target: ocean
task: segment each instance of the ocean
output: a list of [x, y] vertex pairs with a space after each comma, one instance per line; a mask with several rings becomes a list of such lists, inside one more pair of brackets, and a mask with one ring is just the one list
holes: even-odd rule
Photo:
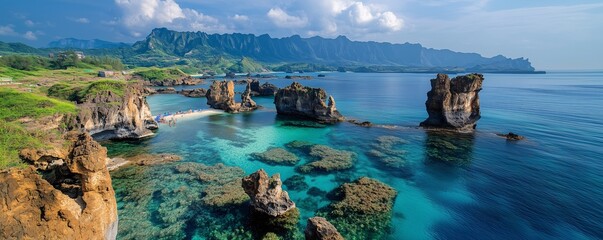
[[[323, 127], [305, 127], [286, 124], [290, 119], [278, 117], [271, 97], [253, 97], [262, 109], [250, 113], [224, 114], [179, 120], [174, 128], [162, 124], [154, 137], [138, 141], [103, 142], [111, 157], [147, 153], [174, 153], [184, 158], [180, 162], [153, 166], [133, 166], [111, 172], [118, 202], [119, 224], [119, 239], [163, 238], [172, 239], [244, 239], [259, 237], [249, 225], [246, 206], [207, 207], [203, 201], [214, 192], [207, 190], [229, 191], [222, 179], [236, 179], [262, 168], [270, 175], [279, 173], [283, 181], [299, 174], [308, 187], [301, 190], [283, 184], [302, 214], [297, 231], [286, 238], [302, 238], [306, 220], [332, 203], [327, 194], [341, 184], [366, 176], [390, 185], [397, 190], [393, 211], [381, 235], [359, 227], [342, 233], [348, 239], [376, 238], [387, 239], [602, 239], [603, 232], [603, 72], [550, 72], [546, 74], [486, 74], [480, 97], [482, 118], [478, 121], [476, 132], [469, 134], [446, 134], [418, 128], [419, 123], [427, 118], [425, 103], [433, 74], [325, 73], [326, 77], [299, 81], [302, 85], [323, 88], [335, 98], [338, 110], [349, 119], [372, 122], [376, 126], [366, 128], [347, 123]], [[250, 154], [276, 147], [283, 147], [295, 139], [355, 153], [353, 169], [329, 174], [301, 174], [292, 166], [270, 165], [253, 159]], [[153, 114], [208, 108], [205, 98], [189, 98], [179, 95], [154, 95], [147, 98]], [[391, 146], [395, 164], [386, 164], [369, 153], [377, 147], [379, 138], [383, 136], [402, 140]], [[509, 141], [495, 134], [513, 132], [526, 137], [523, 141]], [[283, 87], [293, 82], [280, 75], [278, 79], [261, 80]], [[208, 87], [209, 82], [199, 86], [180, 86], [176, 88]], [[309, 160], [302, 155], [298, 166]], [[236, 91], [243, 91], [245, 85], [236, 85]]]

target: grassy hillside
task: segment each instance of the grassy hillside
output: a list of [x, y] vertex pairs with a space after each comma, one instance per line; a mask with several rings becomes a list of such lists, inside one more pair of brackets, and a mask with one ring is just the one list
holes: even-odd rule
[[48, 116], [52, 116], [56, 114], [61, 114], [76, 113], [76, 106], [72, 103], [62, 101], [44, 96], [31, 93], [20, 92], [16, 90], [5, 88], [0, 88], [0, 120], [0, 169], [24, 165], [19, 158], [19, 152], [23, 149], [29, 147], [42, 147], [46, 146], [46, 139], [51, 138], [58, 133], [50, 131], [45, 131], [33, 128], [28, 128], [19, 122], [20, 119], [26, 118], [39, 119]]
[[126, 82], [119, 80], [110, 80], [106, 79], [92, 82], [86, 82], [66, 83], [64, 82], [53, 85], [48, 89], [48, 94], [49, 96], [65, 100], [81, 103], [92, 97], [96, 96], [98, 93], [105, 92], [111, 92], [119, 96], [123, 96], [125, 92]]

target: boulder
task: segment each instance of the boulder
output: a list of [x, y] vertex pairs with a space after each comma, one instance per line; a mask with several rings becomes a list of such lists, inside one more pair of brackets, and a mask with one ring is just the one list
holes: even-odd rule
[[306, 240], [343, 240], [343, 237], [332, 224], [322, 217], [314, 217], [308, 219], [305, 231], [304, 232]]
[[242, 103], [238, 104], [238, 108], [236, 111], [240, 112], [244, 112], [256, 110], [258, 106], [255, 101], [251, 98], [251, 92], [250, 83], [247, 83], [247, 85], [246, 89], [241, 95], [241, 102]]
[[328, 103], [324, 102], [327, 100], [327, 94], [322, 88], [315, 88], [305, 87], [295, 81], [291, 85], [285, 88], [278, 90], [274, 101], [278, 114], [287, 115], [298, 116], [315, 120], [326, 123], [334, 123], [343, 121], [344, 117], [337, 111], [335, 101], [332, 96], [328, 96]]
[[0, 222], [0, 239], [115, 239], [117, 234], [117, 227], [118, 221], [116, 200], [109, 173], [106, 167], [106, 149], [94, 140], [86, 133], [80, 134], [73, 132], [65, 135], [66, 140], [70, 145], [55, 149], [36, 150], [32, 149], [26, 149], [21, 152], [21, 158], [31, 165], [24, 169], [16, 168], [0, 171]]
[[201, 88], [197, 88], [195, 89], [184, 89], [178, 92], [180, 94], [187, 97], [193, 98], [197, 98], [206, 97], [207, 92], [205, 89]]
[[231, 81], [214, 81], [208, 90], [206, 95], [207, 103], [211, 108], [220, 109], [224, 110], [228, 112], [236, 112], [237, 108], [234, 98], [235, 94], [234, 89], [234, 83]]
[[462, 76], [458, 76], [450, 80], [447, 74], [438, 74], [436, 78], [431, 80], [431, 90], [427, 94], [428, 98], [426, 102], [426, 107], [429, 117], [419, 125], [428, 128], [442, 128], [462, 131], [466, 131], [474, 129], [478, 120], [480, 119], [480, 106], [478, 93], [482, 89], [483, 75], [475, 73]]
[[262, 169], [261, 169], [242, 179], [242, 186], [245, 192], [251, 199], [251, 206], [254, 211], [262, 213], [274, 217], [282, 216], [289, 211], [296, 208], [295, 204], [289, 197], [288, 193], [282, 190], [282, 185], [280, 175], [276, 174], [269, 178], [266, 172]]

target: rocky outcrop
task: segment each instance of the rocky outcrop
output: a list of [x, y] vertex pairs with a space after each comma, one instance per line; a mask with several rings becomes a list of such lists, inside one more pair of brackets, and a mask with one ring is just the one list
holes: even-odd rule
[[251, 92], [249, 83], [247, 84], [247, 88], [241, 95], [242, 103], [236, 103], [234, 99], [235, 94], [234, 89], [234, 81], [214, 81], [213, 83], [206, 93], [207, 103], [211, 107], [217, 109], [221, 109], [227, 112], [232, 113], [243, 112], [248, 111], [252, 111], [258, 108], [258, 105], [251, 98]]
[[157, 129], [158, 125], [154, 120], [146, 100], [145, 89], [141, 83], [130, 83], [125, 86], [123, 92], [113, 91], [102, 91], [90, 97], [78, 106], [79, 111], [77, 115], [73, 116], [68, 121], [68, 130], [79, 130], [88, 132], [96, 138], [105, 139], [116, 139], [139, 138], [145, 137], [153, 134], [151, 130]]
[[205, 89], [201, 88], [197, 88], [195, 89], [184, 89], [178, 92], [180, 94], [187, 97], [194, 98], [199, 98], [206, 97], [207, 92]]
[[344, 117], [336, 109], [334, 98], [331, 96], [328, 97], [328, 104], [324, 102], [327, 98], [326, 92], [320, 88], [315, 88], [305, 87], [295, 81], [291, 85], [285, 88], [278, 90], [274, 101], [278, 114], [299, 116], [316, 120], [320, 122], [329, 123], [333, 123], [343, 121]]
[[306, 240], [343, 240], [343, 237], [332, 224], [322, 217], [314, 217], [308, 219], [305, 231], [304, 232]]
[[431, 85], [432, 89], [427, 94], [428, 98], [426, 102], [426, 106], [429, 117], [419, 125], [423, 127], [432, 128], [443, 128], [464, 131], [475, 129], [476, 123], [480, 118], [480, 106], [478, 93], [482, 89], [483, 75], [479, 74], [471, 74], [462, 76], [458, 76], [450, 80], [447, 74], [438, 74], [436, 78], [431, 80]]
[[72, 144], [67, 147], [45, 150], [26, 149], [21, 152], [21, 157], [32, 165], [24, 169], [13, 168], [0, 172], [0, 230], [0, 239], [116, 239], [118, 221], [116, 200], [109, 173], [106, 167], [106, 149], [96, 142], [86, 133], [78, 134], [73, 132], [65, 135], [66, 140]]
[[261, 85], [259, 81], [257, 80], [252, 80], [250, 84], [251, 86], [251, 95], [254, 96], [274, 96], [277, 92], [279, 88], [274, 85], [267, 82]]
[[172, 78], [160, 80], [146, 81], [145, 80], [145, 84], [153, 86], [161, 86], [165, 87], [181, 85], [195, 85], [202, 84], [203, 80], [198, 78], [194, 78], [189, 76], [182, 76], [184, 77], [176, 78]]
[[167, 87], [169, 88], [162, 88], [156, 89], [156, 93], [159, 94], [173, 94], [177, 93], [176, 89], [172, 87]]
[[273, 217], [281, 216], [291, 210], [296, 208], [295, 204], [289, 197], [288, 193], [282, 190], [282, 185], [280, 175], [276, 174], [269, 178], [266, 172], [262, 169], [261, 169], [242, 179], [242, 186], [247, 195], [251, 198], [251, 206], [254, 211], [263, 213]]
[[507, 134], [498, 133], [497, 136], [503, 137], [510, 141], [517, 141], [525, 139], [525, 137], [514, 133], [512, 132], [510, 132]]

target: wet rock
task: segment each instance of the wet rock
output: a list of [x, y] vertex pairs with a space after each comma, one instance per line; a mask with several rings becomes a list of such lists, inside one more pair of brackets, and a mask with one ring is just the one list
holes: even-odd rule
[[269, 164], [280, 165], [295, 165], [300, 159], [292, 153], [282, 148], [271, 148], [266, 151], [261, 153], [253, 153], [251, 154], [253, 158], [258, 160]]
[[156, 93], [159, 94], [175, 94], [177, 93], [176, 89], [172, 87], [167, 87], [169, 88], [162, 88], [156, 89]]
[[201, 88], [198, 88], [194, 89], [184, 89], [179, 92], [181, 95], [192, 98], [199, 98], [206, 97], [207, 92], [205, 89]]
[[327, 97], [326, 93], [323, 89], [315, 88], [305, 87], [295, 81], [288, 87], [278, 90], [274, 101], [278, 114], [296, 116], [307, 118], [326, 123], [334, 123], [343, 121], [344, 117], [336, 109], [336, 105], [333, 96], [328, 96], [328, 103], [326, 103]]
[[512, 132], [507, 133], [509, 134], [497, 134], [497, 135], [505, 138], [510, 141], [517, 141], [525, 139], [525, 137], [523, 136], [518, 135]]
[[323, 209], [319, 210], [318, 215], [328, 218], [333, 225], [345, 236], [353, 236], [358, 239], [386, 239], [391, 228], [391, 221], [393, 205], [397, 194], [396, 190], [389, 186], [377, 180], [365, 177], [363, 177], [351, 183], [345, 183], [328, 194], [333, 199], [332, 203]]
[[348, 122], [354, 124], [358, 126], [365, 127], [371, 127], [374, 125], [371, 122], [367, 121], [359, 122], [361, 121], [353, 120], [348, 120]]
[[290, 210], [295, 209], [295, 204], [289, 197], [288, 193], [282, 190], [280, 176], [279, 174], [275, 174], [270, 179], [262, 168], [254, 173], [242, 179], [242, 186], [245, 192], [251, 199], [251, 205], [254, 211], [266, 214], [270, 216], [275, 217], [283, 215]]
[[[115, 195], [106, 165], [106, 149], [96, 142], [87, 134], [70, 133], [65, 135], [65, 140], [71, 145], [58, 149], [36, 150], [28, 149], [21, 152], [21, 157], [32, 166], [22, 169], [12, 168], [0, 172], [0, 207], [0, 239], [115, 239], [117, 234], [117, 208]], [[45, 166], [40, 169], [33, 166]]]
[[75, 130], [86, 131], [98, 139], [117, 139], [140, 138], [146, 137], [153, 134], [152, 130], [158, 129], [158, 125], [151, 114], [150, 110], [145, 97], [146, 93], [145, 89], [141, 83], [128, 83], [124, 90], [124, 94], [118, 94], [111, 91], [102, 91], [93, 96], [88, 97], [86, 100], [78, 105], [79, 112], [75, 115], [66, 120], [67, 130]]
[[343, 237], [332, 224], [322, 217], [314, 217], [308, 219], [305, 231], [304, 232], [306, 240], [343, 240]]
[[285, 180], [283, 183], [287, 188], [288, 190], [293, 191], [301, 191], [307, 189], [308, 189], [309, 185], [305, 182], [305, 177], [302, 175], [293, 175], [293, 176]]
[[431, 80], [431, 85], [432, 89], [427, 94], [428, 98], [426, 102], [426, 106], [429, 117], [419, 125], [428, 128], [442, 128], [466, 131], [474, 129], [480, 117], [479, 91], [482, 89], [483, 75], [479, 74], [470, 74], [462, 76], [458, 76], [450, 80], [447, 74], [438, 74], [436, 78]]

